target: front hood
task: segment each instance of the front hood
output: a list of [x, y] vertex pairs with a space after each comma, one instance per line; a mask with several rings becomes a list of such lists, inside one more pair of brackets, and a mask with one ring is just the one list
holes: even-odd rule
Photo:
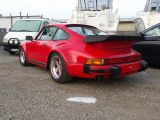
[[4, 36], [3, 41], [4, 42], [9, 42], [7, 41], [11, 38], [16, 38], [21, 41], [22, 41], [26, 40], [26, 36], [32, 36], [34, 39], [38, 33], [39, 32], [9, 32]]

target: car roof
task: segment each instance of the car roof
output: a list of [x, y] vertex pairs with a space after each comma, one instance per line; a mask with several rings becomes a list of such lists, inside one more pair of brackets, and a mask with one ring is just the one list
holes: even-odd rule
[[47, 25], [50, 26], [63, 27], [83, 27], [96, 28], [96, 27], [90, 25], [80, 24], [70, 24], [62, 23], [64, 24], [60, 23], [61, 24], [56, 23], [54, 24]]

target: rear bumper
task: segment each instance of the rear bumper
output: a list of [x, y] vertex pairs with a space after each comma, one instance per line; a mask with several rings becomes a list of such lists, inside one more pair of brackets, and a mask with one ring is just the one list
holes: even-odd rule
[[141, 68], [139, 72], [146, 70], [149, 66], [148, 62], [144, 61], [141, 61]]
[[119, 76], [121, 72], [121, 68], [117, 66], [111, 66], [113, 67], [98, 69], [100, 68], [95, 69], [97, 68], [93, 68], [89, 65], [84, 65], [83, 71], [85, 72], [83, 73], [90, 74], [97, 74], [102, 75], [103, 74], [107, 74], [111, 76]]
[[114, 65], [106, 66], [108, 65], [104, 66], [98, 66], [84, 65], [83, 68], [83, 72], [88, 75], [91, 75], [95, 77], [103, 77], [107, 78], [114, 77], [120, 77], [132, 74], [146, 70], [148, 67], [148, 63], [144, 61], [140, 61], [140, 62], [127, 63], [123, 64], [117, 64], [116, 66]]

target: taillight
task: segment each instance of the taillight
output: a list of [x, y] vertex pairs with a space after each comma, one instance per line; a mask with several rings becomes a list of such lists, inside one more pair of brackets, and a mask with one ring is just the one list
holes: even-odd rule
[[90, 59], [90, 58], [86, 60], [86, 64], [91, 65], [104, 65], [104, 59]]
[[115, 64], [126, 63], [140, 61], [141, 60], [141, 56], [130, 56], [126, 57], [122, 57], [116, 58], [100, 59], [101, 58], [93, 59], [95, 58], [91, 59], [90, 58], [86, 60], [86, 64], [91, 65], [110, 65]]
[[108, 64], [113, 64], [124, 63], [131, 62], [140, 61], [141, 60], [141, 56], [129, 56], [127, 57], [116, 58], [112, 58], [105, 60], [105, 62], [103, 63]]

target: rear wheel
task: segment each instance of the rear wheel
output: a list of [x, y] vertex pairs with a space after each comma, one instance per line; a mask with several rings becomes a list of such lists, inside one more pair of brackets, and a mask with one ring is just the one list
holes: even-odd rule
[[72, 77], [68, 75], [68, 74], [65, 63], [62, 57], [60, 57], [62, 56], [56, 53], [53, 53], [51, 56], [49, 64], [49, 68], [51, 76], [55, 82], [60, 83], [64, 83], [72, 81]]
[[24, 51], [21, 47], [20, 49], [19, 52], [19, 59], [20, 63], [24, 66], [27, 66], [28, 64], [27, 59], [26, 61], [26, 56]]

